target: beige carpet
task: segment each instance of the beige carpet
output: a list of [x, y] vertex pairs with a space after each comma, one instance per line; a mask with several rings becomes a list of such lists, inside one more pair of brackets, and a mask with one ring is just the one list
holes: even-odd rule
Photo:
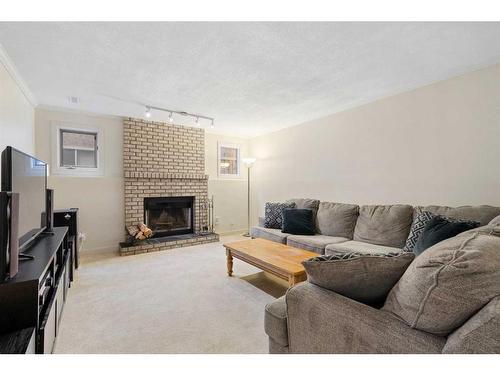
[[201, 245], [154, 253], [123, 257], [113, 254], [85, 255], [69, 294], [63, 315], [54, 353], [267, 353], [267, 337], [263, 330], [264, 305], [286, 292], [286, 284], [239, 260], [234, 259], [234, 277], [228, 277], [226, 271], [225, 252], [221, 242], [244, 239], [244, 237], [223, 237], [219, 243]]

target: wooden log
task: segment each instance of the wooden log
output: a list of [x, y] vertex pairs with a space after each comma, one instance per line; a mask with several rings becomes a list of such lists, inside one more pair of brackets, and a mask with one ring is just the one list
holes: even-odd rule
[[148, 238], [152, 236], [153, 232], [152, 230], [143, 223], [139, 223], [138, 226], [139, 229], [143, 234], [145, 236]]
[[130, 236], [131, 236], [135, 237], [140, 231], [137, 225], [134, 225], [126, 227], [126, 229]]

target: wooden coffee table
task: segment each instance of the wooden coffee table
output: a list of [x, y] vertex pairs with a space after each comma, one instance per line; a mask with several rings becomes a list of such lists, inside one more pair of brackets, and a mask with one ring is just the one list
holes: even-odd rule
[[252, 239], [223, 244], [226, 249], [227, 261], [227, 274], [232, 277], [233, 269], [233, 258], [239, 259], [269, 273], [287, 281], [291, 287], [301, 281], [305, 281], [307, 277], [301, 262], [310, 258], [319, 256], [319, 254], [263, 239]]

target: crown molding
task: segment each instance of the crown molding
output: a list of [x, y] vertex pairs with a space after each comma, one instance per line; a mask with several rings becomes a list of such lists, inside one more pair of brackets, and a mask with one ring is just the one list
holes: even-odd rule
[[19, 88], [23, 94], [29, 102], [33, 107], [37, 107], [38, 103], [36, 98], [29, 88], [24, 80], [21, 76], [11, 59], [2, 45], [0, 43], [0, 61]]

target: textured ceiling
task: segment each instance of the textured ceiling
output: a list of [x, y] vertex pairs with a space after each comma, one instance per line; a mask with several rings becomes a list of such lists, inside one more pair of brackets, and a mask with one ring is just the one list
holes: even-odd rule
[[[139, 102], [216, 117], [216, 132], [250, 137], [325, 116], [364, 103], [500, 62], [500, 23], [0, 23], [0, 42], [41, 105], [121, 116], [142, 116], [145, 108], [129, 102]], [[68, 103], [68, 96], [77, 96], [81, 101], [76, 105]], [[165, 120], [165, 115], [153, 112], [153, 119]], [[184, 118], [176, 122], [192, 124]]]

